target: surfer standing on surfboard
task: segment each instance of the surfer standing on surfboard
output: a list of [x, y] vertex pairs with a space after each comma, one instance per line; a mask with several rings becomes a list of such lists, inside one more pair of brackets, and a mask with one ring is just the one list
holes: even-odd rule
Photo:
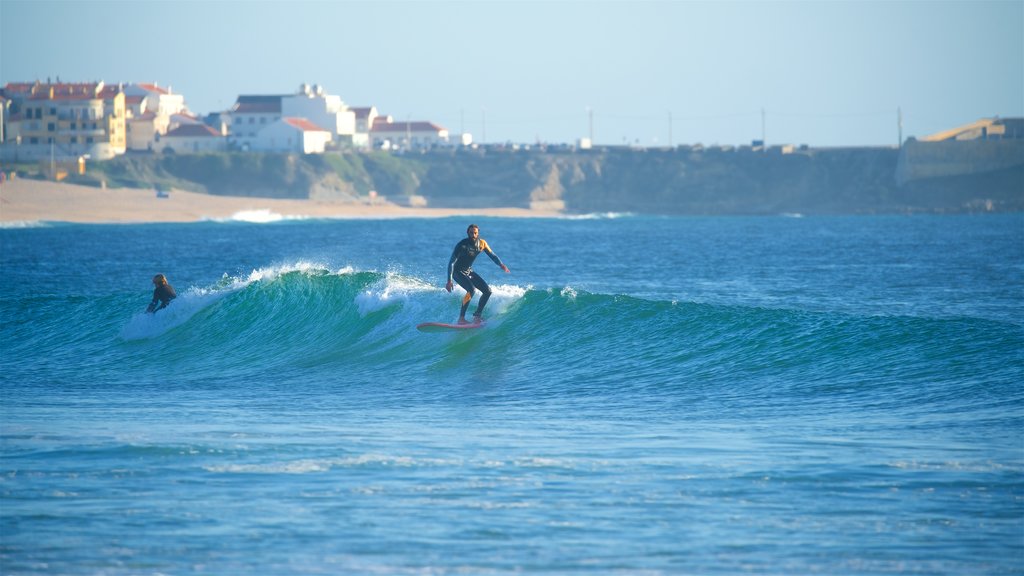
[[509, 269], [490, 248], [486, 241], [479, 237], [479, 227], [472, 223], [467, 229], [467, 238], [462, 240], [455, 246], [448, 265], [446, 289], [450, 293], [453, 288], [453, 280], [466, 290], [463, 300], [458, 321], [459, 324], [468, 324], [465, 315], [476, 289], [481, 293], [476, 311], [473, 316], [476, 323], [482, 322], [481, 314], [491, 294], [491, 290], [485, 280], [472, 270], [472, 265], [477, 256], [483, 251], [506, 273], [510, 273]]

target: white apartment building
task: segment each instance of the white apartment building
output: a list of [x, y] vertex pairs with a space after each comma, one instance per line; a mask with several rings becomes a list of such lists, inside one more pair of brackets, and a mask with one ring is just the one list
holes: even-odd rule
[[277, 152], [307, 154], [322, 154], [332, 139], [334, 134], [304, 118], [284, 117], [263, 127], [251, 142], [250, 150], [264, 152]]
[[137, 151], [152, 151], [163, 148], [157, 145], [160, 137], [182, 123], [173, 121], [174, 116], [188, 114], [183, 95], [173, 93], [170, 87], [164, 88], [155, 83], [131, 83], [124, 87], [126, 115], [127, 149]]
[[303, 118], [314, 124], [331, 132], [340, 143], [351, 145], [356, 131], [356, 115], [338, 96], [326, 94], [320, 85], [310, 86], [304, 83], [300, 88], [298, 93], [281, 98], [281, 112], [283, 117], [290, 117]]

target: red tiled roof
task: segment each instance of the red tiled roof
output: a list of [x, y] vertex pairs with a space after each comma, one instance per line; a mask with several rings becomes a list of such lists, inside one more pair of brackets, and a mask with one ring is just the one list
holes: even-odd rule
[[122, 92], [121, 87], [116, 85], [103, 85], [99, 82], [81, 83], [61, 83], [45, 84], [37, 83], [9, 83], [4, 89], [5, 95], [19, 95], [26, 99], [33, 100], [74, 101], [80, 100], [111, 99]]
[[220, 133], [211, 127], [204, 124], [184, 124], [168, 132], [164, 137], [222, 137]]
[[154, 84], [146, 83], [137, 83], [136, 85], [143, 89], [147, 91], [166, 95], [171, 93], [166, 89], [158, 86]]
[[282, 119], [288, 124], [305, 132], [314, 131], [327, 132], [329, 131], [316, 125], [304, 118], [291, 117], [287, 117]]
[[198, 117], [187, 113], [175, 113], [170, 116], [171, 121], [185, 123], [199, 123]]

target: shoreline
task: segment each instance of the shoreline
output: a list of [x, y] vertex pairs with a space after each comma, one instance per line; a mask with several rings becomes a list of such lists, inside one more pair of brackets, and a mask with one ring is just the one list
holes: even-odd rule
[[529, 218], [548, 218], [566, 216], [560, 211], [507, 208], [458, 209], [452, 208], [411, 208], [384, 202], [377, 204], [334, 202], [316, 200], [218, 196], [172, 189], [168, 197], [158, 197], [154, 190], [121, 188], [105, 189], [73, 184], [15, 178], [0, 185], [0, 224], [6, 225], [51, 222], [105, 224], [182, 223], [230, 220], [257, 222], [298, 219], [372, 219], [439, 218], [458, 216]]

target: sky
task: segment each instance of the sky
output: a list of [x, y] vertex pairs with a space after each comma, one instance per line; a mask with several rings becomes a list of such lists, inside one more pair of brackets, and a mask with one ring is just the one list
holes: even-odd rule
[[155, 82], [183, 95], [190, 110], [199, 115], [230, 109], [239, 94], [290, 94], [304, 84], [319, 85], [351, 106], [373, 106], [396, 121], [429, 121], [483, 143], [571, 143], [588, 136], [598, 145], [743, 145], [762, 138], [768, 143], [813, 146], [895, 146], [901, 137], [921, 137], [990, 117], [1024, 117], [1024, 1], [805, 2], [536, 1], [364, 1], [0, 0], [0, 84], [49, 79], [70, 82]]

